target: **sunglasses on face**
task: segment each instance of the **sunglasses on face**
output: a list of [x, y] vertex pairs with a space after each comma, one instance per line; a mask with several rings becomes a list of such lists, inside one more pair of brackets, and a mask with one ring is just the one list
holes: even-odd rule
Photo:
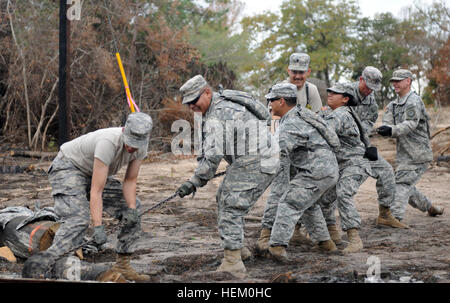
[[191, 101], [187, 103], [184, 103], [189, 106], [190, 105], [195, 105], [198, 101], [203, 93], [203, 92], [199, 94], [198, 97]]
[[266, 100], [270, 103], [281, 99], [282, 98], [271, 98], [273, 99], [268, 99]]

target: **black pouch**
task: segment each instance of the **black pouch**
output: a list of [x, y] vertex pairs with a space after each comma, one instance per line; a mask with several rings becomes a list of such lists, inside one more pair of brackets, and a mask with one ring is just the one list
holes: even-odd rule
[[367, 147], [365, 151], [364, 158], [366, 158], [371, 161], [377, 161], [378, 159], [378, 157], [377, 148], [373, 146], [369, 147]]

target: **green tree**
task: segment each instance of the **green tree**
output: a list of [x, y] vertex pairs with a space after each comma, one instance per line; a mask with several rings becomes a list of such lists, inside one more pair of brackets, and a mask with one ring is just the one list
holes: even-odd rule
[[285, 79], [289, 56], [296, 51], [305, 52], [310, 55], [312, 74], [325, 81], [329, 86], [333, 80], [338, 80], [342, 74], [349, 72], [351, 65], [351, 48], [354, 38], [352, 34], [359, 12], [359, 8], [354, 0], [306, 0], [302, 1], [292, 0], [287, 0], [282, 3], [279, 15], [273, 13], [246, 18], [242, 22], [245, 31], [253, 33], [253, 40], [256, 46], [253, 52], [260, 62], [254, 71], [250, 71], [250, 83], [256, 87], [263, 85], [267, 87], [276, 79]]
[[389, 82], [392, 75], [393, 70], [402, 67], [407, 67], [413, 62], [411, 57], [409, 56], [407, 47], [399, 43], [401, 39], [405, 34], [405, 29], [413, 25], [408, 22], [401, 22], [390, 13], [384, 13], [378, 14], [373, 18], [364, 18], [360, 19], [357, 25], [356, 32], [358, 37], [353, 49], [354, 55], [353, 70], [352, 79], [358, 79], [365, 67], [369, 65], [377, 67], [383, 73], [383, 83], [381, 91], [377, 93], [377, 100], [381, 103], [378, 105], [383, 106], [396, 97]]

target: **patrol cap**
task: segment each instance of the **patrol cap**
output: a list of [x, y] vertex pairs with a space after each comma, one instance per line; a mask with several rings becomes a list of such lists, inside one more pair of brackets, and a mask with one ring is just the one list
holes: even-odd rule
[[310, 60], [310, 56], [308, 54], [304, 53], [294, 53], [292, 54], [291, 54], [288, 68], [289, 70], [298, 71], [307, 71], [309, 67]]
[[351, 98], [355, 98], [355, 92], [353, 87], [350, 82], [346, 83], [337, 83], [331, 87], [326, 89], [328, 90], [326, 91], [336, 92], [334, 93], [343, 94], [347, 94], [351, 96], [353, 97]]
[[196, 75], [183, 84], [180, 89], [179, 89], [182, 95], [183, 101], [182, 99], [182, 104], [185, 104], [191, 102], [201, 95], [201, 93], [203, 88], [204, 88], [209, 85], [208, 84], [204, 78], [200, 75]]
[[268, 93], [265, 96], [266, 99], [287, 98], [296, 98], [297, 96], [297, 87], [293, 84], [292, 83], [282, 82], [283, 83], [278, 83], [272, 86]]
[[403, 79], [409, 78], [413, 79], [414, 77], [414, 76], [411, 71], [404, 69], [399, 69], [393, 72], [393, 74], [392, 79], [391, 77], [390, 81], [396, 81], [405, 80]]
[[140, 112], [130, 113], [127, 119], [123, 132], [123, 140], [125, 144], [131, 147], [136, 148], [140, 148], [148, 146], [150, 132], [151, 132], [153, 124], [150, 116], [144, 113]]
[[368, 66], [362, 71], [362, 76], [366, 83], [367, 87], [371, 89], [371, 90], [378, 91], [381, 89], [382, 73], [376, 68], [372, 66]]

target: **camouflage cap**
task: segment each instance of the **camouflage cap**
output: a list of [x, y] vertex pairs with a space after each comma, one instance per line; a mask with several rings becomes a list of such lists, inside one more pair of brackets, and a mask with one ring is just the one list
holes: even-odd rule
[[362, 76], [366, 83], [367, 87], [371, 89], [371, 90], [378, 91], [381, 89], [382, 73], [376, 68], [372, 66], [368, 66], [362, 71]]
[[391, 77], [390, 81], [398, 81], [403, 80], [409, 78], [414, 79], [414, 76], [411, 71], [404, 69], [399, 69], [393, 72], [393, 74], [392, 79]]
[[181, 86], [180, 91], [182, 95], [183, 101], [182, 99], [182, 104], [185, 104], [191, 102], [197, 98], [200, 94], [202, 89], [207, 86], [208, 86], [208, 84], [204, 78], [200, 75], [196, 75]]
[[296, 98], [297, 96], [297, 88], [294, 84], [290, 83], [282, 82], [283, 83], [278, 83], [271, 87], [270, 91], [265, 96], [266, 99], [287, 98]]
[[292, 54], [291, 54], [288, 68], [289, 70], [298, 71], [307, 71], [309, 67], [310, 60], [310, 56], [308, 54], [304, 53], [294, 53]]
[[327, 91], [336, 92], [334, 93], [343, 94], [348, 94], [355, 98], [355, 91], [351, 83], [349, 82], [345, 82], [347, 83], [336, 83], [336, 84], [329, 88], [327, 88]]
[[148, 147], [149, 135], [152, 129], [153, 124], [150, 116], [144, 113], [140, 112], [130, 113], [127, 119], [123, 132], [123, 140], [125, 144], [131, 147], [136, 148]]

